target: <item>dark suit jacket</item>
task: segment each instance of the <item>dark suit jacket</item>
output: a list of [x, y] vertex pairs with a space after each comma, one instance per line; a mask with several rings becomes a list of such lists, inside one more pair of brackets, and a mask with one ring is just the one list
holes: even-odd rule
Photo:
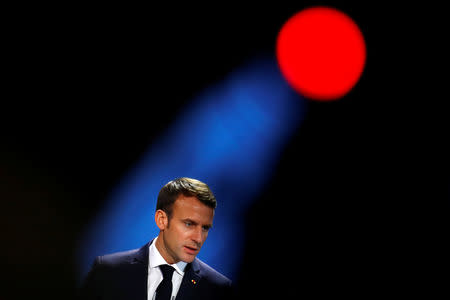
[[[81, 299], [108, 299], [147, 300], [147, 289], [149, 249], [150, 242], [138, 249], [101, 256], [97, 257], [83, 284], [80, 291]], [[226, 277], [213, 269], [199, 259], [195, 258], [193, 262], [188, 264], [185, 269], [185, 273], [179, 290], [177, 295], [176, 300], [183, 300], [194, 299], [198, 300], [207, 299], [232, 299], [232, 294], [231, 281]], [[194, 280], [195, 284], [191, 281]]]

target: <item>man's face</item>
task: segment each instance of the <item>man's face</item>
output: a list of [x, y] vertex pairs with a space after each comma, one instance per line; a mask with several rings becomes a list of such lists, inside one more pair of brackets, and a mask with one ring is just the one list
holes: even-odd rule
[[161, 230], [157, 243], [157, 248], [166, 261], [170, 264], [176, 263], [182, 261], [189, 263], [193, 261], [195, 257], [199, 252], [208, 235], [208, 232], [212, 225], [214, 214], [214, 209], [207, 206], [201, 202], [195, 197], [187, 197], [181, 194], [178, 197], [173, 206], [171, 219], [164, 221], [162, 227], [158, 224]]

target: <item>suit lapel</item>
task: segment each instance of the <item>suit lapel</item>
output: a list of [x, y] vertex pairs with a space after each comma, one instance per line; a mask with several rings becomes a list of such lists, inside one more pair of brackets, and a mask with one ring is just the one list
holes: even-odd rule
[[180, 300], [195, 299], [192, 295], [194, 295], [197, 287], [201, 280], [200, 268], [196, 257], [194, 261], [186, 266], [185, 274], [184, 274], [180, 288], [177, 294], [176, 300]]
[[139, 249], [134, 255], [130, 255], [129, 260], [129, 264], [123, 272], [122, 277], [127, 282], [126, 285], [128, 289], [130, 297], [129, 299], [133, 299], [146, 300], [147, 298], [148, 261], [148, 249], [150, 244], [148, 243]]

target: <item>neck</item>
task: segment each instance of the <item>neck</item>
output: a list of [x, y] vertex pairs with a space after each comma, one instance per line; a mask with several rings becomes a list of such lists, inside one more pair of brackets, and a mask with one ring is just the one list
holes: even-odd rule
[[164, 236], [163, 232], [160, 232], [157, 239], [156, 240], [155, 245], [157, 249], [161, 255], [168, 264], [173, 264], [177, 263], [168, 252], [167, 248], [165, 246], [164, 240]]

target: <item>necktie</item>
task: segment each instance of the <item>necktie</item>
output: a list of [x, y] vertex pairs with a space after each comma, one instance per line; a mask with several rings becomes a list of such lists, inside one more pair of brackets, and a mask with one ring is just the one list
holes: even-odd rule
[[170, 300], [172, 292], [172, 276], [175, 269], [172, 267], [168, 265], [160, 265], [159, 267], [163, 275], [163, 279], [162, 281], [159, 285], [156, 290], [156, 300]]

